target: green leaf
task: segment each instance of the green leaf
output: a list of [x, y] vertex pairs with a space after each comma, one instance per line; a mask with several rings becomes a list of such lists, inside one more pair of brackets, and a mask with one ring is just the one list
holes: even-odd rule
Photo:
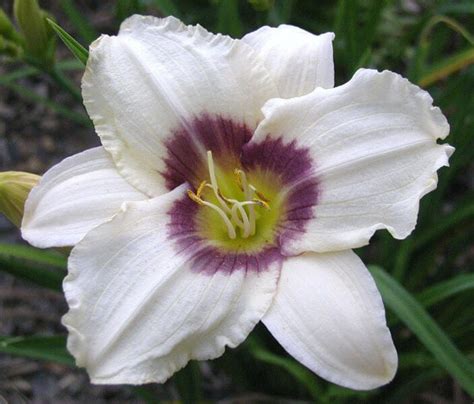
[[472, 63], [472, 55], [468, 49], [455, 54], [447, 58], [443, 55], [442, 61], [431, 67], [426, 67], [426, 62], [431, 50], [437, 41], [430, 41], [429, 38], [437, 25], [443, 24], [459, 34], [471, 45], [471, 51], [474, 44], [474, 36], [461, 24], [455, 19], [442, 15], [435, 15], [428, 20], [420, 34], [419, 41], [410, 71], [409, 77], [421, 86], [428, 86], [437, 81], [455, 72]]
[[274, 5], [274, 1], [272, 0], [247, 0], [249, 4], [253, 7], [254, 10], [258, 12], [262, 12], [269, 11]]
[[132, 386], [131, 388], [132, 392], [147, 404], [158, 404], [161, 402], [157, 398], [156, 392], [151, 389], [146, 385], [140, 385], [138, 386]]
[[270, 352], [266, 350], [259, 344], [255, 338], [248, 338], [247, 343], [253, 356], [257, 359], [261, 361], [281, 368], [290, 374], [307, 389], [308, 393], [317, 401], [321, 399], [323, 393], [321, 387], [318, 385], [317, 380], [314, 374], [294, 360], [289, 358], [283, 357]]
[[53, 29], [63, 42], [73, 54], [77, 59], [83, 63], [83, 65], [86, 65], [88, 57], [88, 51], [77, 41], [69, 34], [57, 24], [50, 19], [47, 19], [47, 21]]
[[352, 71], [356, 71], [361, 52], [361, 46], [363, 42], [360, 38], [362, 33], [358, 25], [358, 21], [357, 19], [360, 14], [360, 6], [359, 2], [346, 0], [341, 0], [337, 3], [335, 28], [336, 36], [336, 48], [341, 49], [345, 63]]
[[436, 360], [432, 356], [427, 353], [421, 352], [411, 352], [407, 353], [399, 353], [399, 369], [420, 368], [434, 368], [438, 366]]
[[180, 13], [179, 12], [176, 6], [173, 1], [174, 0], [154, 0], [154, 2], [156, 6], [161, 13], [166, 16], [171, 15], [178, 17]]
[[[30, 66], [26, 66], [15, 70], [1, 76], [0, 77], [0, 84], [10, 83], [22, 78], [38, 75], [42, 73], [40, 70], [35, 67]], [[63, 71], [78, 70], [83, 70], [84, 65], [76, 59], [69, 59], [56, 63], [55, 67], [59, 70]]]
[[198, 362], [194, 361], [190, 361], [185, 368], [182, 369], [177, 373], [173, 376], [173, 381], [179, 394], [180, 398], [180, 402], [187, 404], [191, 404], [197, 402], [202, 398], [201, 387], [201, 375]]
[[62, 336], [46, 336], [24, 337], [12, 337], [0, 336], [0, 352], [12, 355], [20, 356], [43, 360], [60, 363], [70, 366], [74, 366], [75, 362], [73, 358], [68, 352], [66, 348], [66, 337]]
[[419, 250], [429, 245], [434, 241], [440, 238], [447, 232], [458, 227], [463, 222], [469, 219], [474, 219], [474, 205], [471, 200], [467, 200], [466, 203], [457, 205], [455, 210], [447, 215], [438, 217], [437, 216], [436, 225], [429, 228], [415, 237], [413, 248]]
[[219, 2], [217, 32], [224, 33], [236, 38], [238, 38], [242, 35], [243, 29], [242, 22], [239, 13], [239, 4], [237, 0], [220, 0]]
[[51, 68], [54, 62], [55, 36], [48, 27], [46, 20], [46, 13], [40, 8], [37, 0], [14, 0], [13, 6], [15, 18], [24, 38], [24, 45], [27, 52], [35, 62], [36, 62], [46, 69]]
[[424, 371], [416, 374], [413, 377], [405, 379], [405, 383], [400, 383], [395, 390], [390, 392], [390, 395], [384, 403], [385, 404], [396, 404], [409, 402], [413, 402], [413, 398], [429, 384], [432, 384], [434, 380], [439, 379], [444, 376], [443, 370], [438, 368], [429, 368]]
[[420, 78], [418, 80], [418, 84], [423, 87], [429, 86], [474, 63], [474, 47], [461, 51], [451, 56], [429, 68], [426, 72], [422, 73]]
[[[357, 391], [347, 388], [333, 384], [330, 384], [327, 389], [323, 401], [327, 403], [331, 403], [333, 402], [338, 403], [355, 402], [360, 403], [369, 401], [369, 397], [375, 394], [375, 391]], [[314, 401], [320, 403], [321, 399]]]
[[22, 78], [39, 74], [40, 72], [37, 68], [29, 66], [27, 66], [15, 70], [4, 75], [0, 76], [0, 84], [2, 84], [16, 81], [17, 80]]
[[438, 10], [439, 14], [459, 14], [463, 15], [468, 14], [474, 14], [474, 3], [472, 3], [472, 0], [468, 0], [464, 2], [448, 2], [440, 6]]
[[23, 41], [21, 37], [16, 30], [15, 27], [10, 19], [6, 14], [0, 6], [0, 36], [19, 44]]
[[6, 257], [7, 256], [17, 259], [32, 261], [37, 263], [56, 267], [66, 271], [67, 267], [67, 258], [59, 253], [55, 252], [22, 245], [10, 244], [0, 244], [0, 256]]
[[68, 92], [73, 96], [75, 100], [82, 104], [83, 101], [81, 93], [78, 87], [70, 80], [58, 69], [55, 67], [48, 71], [50, 78], [54, 80], [62, 89]]
[[120, 22], [130, 16], [134, 14], [141, 14], [143, 10], [142, 4], [140, 0], [115, 0], [115, 15], [116, 19]]
[[386, 305], [401, 319], [438, 361], [451, 375], [470, 395], [474, 397], [474, 366], [456, 347], [450, 339], [424, 309], [416, 299], [410, 294], [393, 278], [379, 267], [371, 266], [369, 269], [374, 277]]
[[15, 83], [8, 79], [3, 81], [3, 77], [0, 77], [0, 86], [4, 86], [14, 91], [21, 97], [29, 100], [35, 102], [42, 104], [46, 106], [58, 114], [63, 116], [67, 118], [76, 123], [85, 127], [91, 127], [92, 125], [91, 121], [84, 113], [80, 113], [73, 110], [47, 98], [39, 95], [25, 86]]
[[65, 257], [53, 252], [41, 250], [26, 246], [13, 245], [7, 244], [0, 244], [0, 270], [9, 273], [14, 276], [27, 280], [43, 287], [58, 291], [62, 291], [62, 283], [65, 273], [67, 261]]
[[267, 17], [267, 24], [276, 26], [288, 22], [293, 13], [294, 6], [297, 0], [275, 0], [273, 6], [268, 10]]
[[417, 295], [417, 298], [422, 305], [426, 306], [430, 306], [459, 293], [467, 290], [474, 289], [474, 274], [463, 274], [439, 283], [426, 289]]
[[92, 26], [86, 18], [82, 15], [80, 11], [72, 0], [62, 0], [60, 3], [62, 8], [64, 12], [67, 16], [76, 29], [80, 36], [88, 43], [92, 42], [93, 40], [99, 36], [99, 35]]

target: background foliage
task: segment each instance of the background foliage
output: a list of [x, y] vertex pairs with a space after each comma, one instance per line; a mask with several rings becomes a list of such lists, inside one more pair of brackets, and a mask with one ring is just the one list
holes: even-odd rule
[[[1, 73], [0, 78], [0, 101], [26, 104], [30, 109], [38, 104], [69, 128], [58, 141], [65, 147], [48, 164], [58, 160], [72, 148], [77, 151], [96, 142], [91, 124], [80, 103], [79, 81], [87, 51], [67, 36], [66, 31], [85, 47], [102, 32], [114, 33], [123, 19], [134, 13], [177, 16], [190, 24], [200, 23], [208, 29], [238, 37], [263, 25], [294, 24], [315, 33], [335, 31], [336, 84], [343, 84], [360, 66], [397, 71], [428, 90], [447, 116], [451, 126], [450, 143], [456, 147], [449, 169], [441, 169], [438, 189], [423, 199], [416, 231], [405, 241], [395, 241], [385, 232], [379, 232], [369, 247], [358, 251], [370, 267], [385, 301], [389, 323], [400, 357], [399, 373], [390, 385], [371, 392], [356, 392], [327, 383], [313, 374], [286, 354], [263, 326], [258, 326], [242, 346], [209, 363], [191, 363], [164, 386], [125, 387], [111, 391], [97, 389], [94, 397], [101, 400], [141, 400], [145, 402], [173, 399], [194, 402], [199, 400], [238, 397], [246, 401], [295, 399], [322, 402], [449, 402], [471, 402], [468, 396], [474, 397], [474, 272], [474, 184], [473, 180], [474, 92], [474, 40], [474, 5], [473, 1], [413, 0], [341, 0], [337, 1], [287, 0], [132, 0], [94, 1], [53, 0], [39, 3], [59, 25], [54, 28], [74, 52], [77, 61], [56, 38], [51, 26], [46, 26], [44, 49], [39, 51], [24, 32], [11, 40], [0, 30]], [[22, 245], [10, 228], [4, 229], [0, 239], [17, 241], [0, 244], [0, 271], [10, 274], [0, 278], [0, 285], [20, 285], [34, 290], [39, 287], [59, 292], [66, 269], [66, 256], [54, 251], [41, 251]], [[19, 356], [61, 364], [59, 372], [68, 373], [74, 362], [65, 349], [65, 336], [59, 324], [54, 328], [33, 330], [27, 335], [20, 335], [15, 327], [0, 339], [0, 395], [44, 399], [6, 383], [8, 376], [2, 378], [1, 367], [9, 357]], [[0, 128], [0, 170], [23, 168], [19, 158], [6, 158], [7, 152], [22, 140], [9, 134], [12, 124], [7, 121]], [[85, 396], [65, 389], [60, 393], [72, 400]], [[1, 6], [7, 15], [12, 16], [13, 5], [8, 1]], [[13, 303], [0, 294], [0, 310]], [[48, 92], [38, 91], [38, 83], [46, 84]], [[14, 129], [21, 136], [21, 117]]]

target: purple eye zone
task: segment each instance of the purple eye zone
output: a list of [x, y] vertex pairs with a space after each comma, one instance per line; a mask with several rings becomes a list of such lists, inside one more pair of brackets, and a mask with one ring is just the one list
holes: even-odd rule
[[276, 236], [274, 241], [253, 252], [223, 250], [212, 244], [201, 235], [196, 218], [200, 208], [204, 208], [186, 196], [175, 202], [169, 212], [170, 219], [167, 230], [171, 238], [175, 242], [177, 253], [184, 254], [191, 260], [193, 271], [211, 275], [217, 272], [230, 274], [237, 270], [260, 272], [265, 270], [275, 263], [280, 263], [285, 258], [281, 253], [282, 246], [297, 238], [304, 233], [306, 223], [313, 218], [320, 193], [320, 184], [314, 173], [315, 166], [308, 149], [297, 145], [295, 141], [285, 144], [281, 137], [275, 139], [269, 136], [259, 143], [250, 142], [252, 131], [246, 126], [228, 119], [204, 115], [193, 120], [190, 124], [175, 131], [172, 139], [166, 142], [167, 154], [165, 161], [166, 167], [163, 173], [168, 188], [172, 189], [185, 182], [194, 187], [207, 177], [206, 158], [206, 150], [211, 150], [217, 163], [224, 170], [232, 170], [237, 167], [249, 172], [258, 171], [265, 174], [269, 181], [282, 186], [281, 191], [285, 193], [285, 209], [275, 228]]
[[198, 186], [206, 171], [206, 150], [212, 150], [215, 160], [225, 168], [233, 169], [238, 164], [243, 147], [252, 137], [253, 131], [244, 124], [218, 116], [211, 116], [207, 114], [203, 114], [174, 131], [171, 137], [165, 144], [167, 155], [165, 159], [165, 169], [161, 174], [165, 179], [167, 188], [171, 190], [185, 182]]

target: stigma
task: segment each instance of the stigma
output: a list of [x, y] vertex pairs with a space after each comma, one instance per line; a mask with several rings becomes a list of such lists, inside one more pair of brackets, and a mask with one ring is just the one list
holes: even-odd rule
[[201, 181], [195, 192], [191, 190], [187, 191], [189, 198], [193, 201], [200, 205], [211, 209], [218, 213], [227, 230], [228, 238], [235, 239], [239, 236], [243, 238], [249, 238], [255, 234], [257, 217], [255, 207], [261, 207], [268, 210], [270, 209], [269, 200], [249, 182], [246, 174], [243, 170], [236, 168], [234, 171], [234, 180], [241, 191], [241, 198], [237, 199], [224, 195], [219, 186], [212, 154], [210, 150], [207, 153], [207, 160], [209, 179]]

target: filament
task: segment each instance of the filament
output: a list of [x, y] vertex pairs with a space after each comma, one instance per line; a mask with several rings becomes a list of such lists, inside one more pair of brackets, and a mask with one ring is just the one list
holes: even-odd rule
[[[239, 169], [235, 169], [234, 172], [237, 184], [244, 194], [244, 200], [242, 201], [226, 197], [220, 190], [218, 185], [213, 157], [211, 151], [207, 151], [207, 159], [209, 175], [209, 183], [207, 180], [201, 181], [195, 193], [188, 189], [188, 194], [189, 198], [200, 205], [208, 207], [214, 210], [222, 219], [227, 229], [227, 232], [230, 239], [235, 239], [237, 235], [234, 227], [240, 227], [242, 238], [247, 238], [256, 233], [256, 219], [255, 206], [263, 207], [270, 210], [269, 202], [253, 185], [249, 183], [245, 172]], [[204, 200], [202, 196], [207, 188], [211, 188], [218, 203], [214, 203]]]

